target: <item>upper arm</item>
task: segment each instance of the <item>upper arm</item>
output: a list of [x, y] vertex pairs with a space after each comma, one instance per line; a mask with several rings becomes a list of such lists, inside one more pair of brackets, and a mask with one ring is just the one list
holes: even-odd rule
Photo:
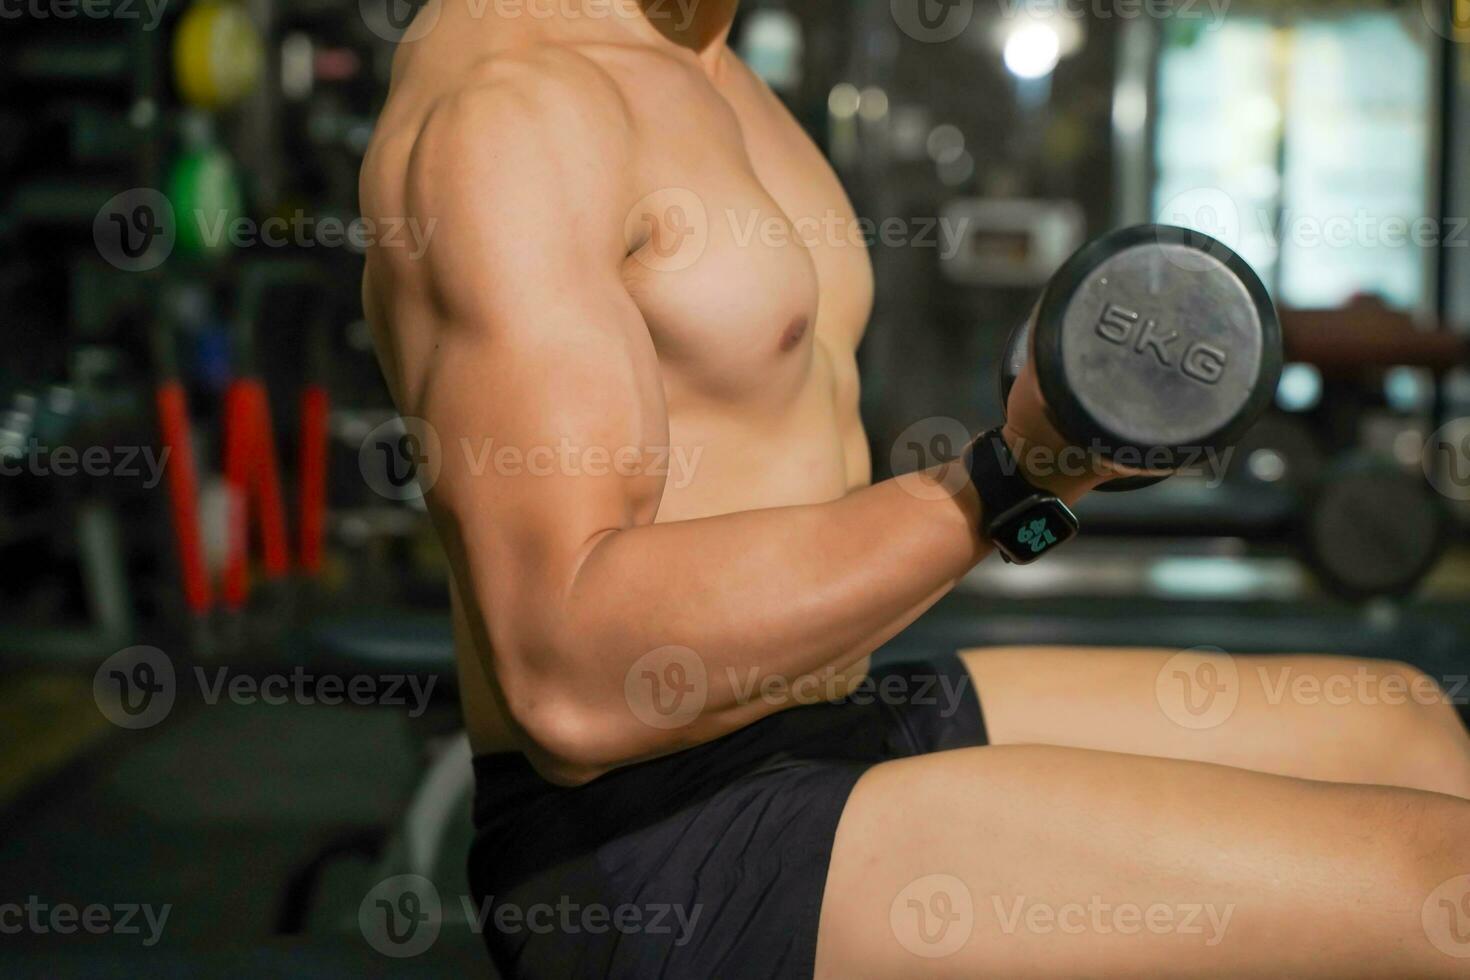
[[588, 548], [603, 534], [654, 520], [664, 481], [640, 464], [645, 449], [668, 444], [667, 421], [655, 352], [642, 316], [623, 284], [631, 134], [615, 91], [600, 79], [541, 68], [519, 67], [437, 107], [420, 136], [409, 167], [407, 210], [424, 224], [436, 222], [422, 268], [433, 326], [407, 410], [425, 420], [437, 435], [444, 458], [429, 501], [457, 559], [461, 586], [473, 590], [497, 657], [545, 657], [556, 644], [558, 606]]

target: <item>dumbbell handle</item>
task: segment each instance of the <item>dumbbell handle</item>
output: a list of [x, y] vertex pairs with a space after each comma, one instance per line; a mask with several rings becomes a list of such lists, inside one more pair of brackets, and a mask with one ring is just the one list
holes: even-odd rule
[[[1001, 371], [1001, 393], [1003, 406], [1008, 405], [1011, 391], [1024, 368], [1030, 355], [1032, 330], [1035, 316], [1034, 310], [1032, 315], [1017, 328], [1002, 358]], [[1102, 492], [1130, 492], [1158, 484], [1168, 479], [1168, 475], [1119, 477], [1098, 485], [1096, 489]], [[1051, 422], [1056, 426], [1056, 419]]]

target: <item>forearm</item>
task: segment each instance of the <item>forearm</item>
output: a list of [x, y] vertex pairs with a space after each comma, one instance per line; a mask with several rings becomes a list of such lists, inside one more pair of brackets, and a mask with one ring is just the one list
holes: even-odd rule
[[[572, 699], [596, 713], [609, 766], [668, 752], [728, 734], [793, 703], [844, 691], [837, 675], [886, 642], [930, 607], [992, 549], [978, 534], [980, 503], [961, 472], [945, 468], [881, 483], [828, 504], [741, 513], [704, 520], [649, 526], [607, 533], [591, 544], [557, 614], [560, 684], [575, 685]], [[679, 647], [680, 672], [668, 681], [698, 683], [702, 706], [675, 727], [641, 722], [628, 691], [655, 698], [666, 663], [650, 653]], [[796, 698], [769, 695], [789, 690]]]

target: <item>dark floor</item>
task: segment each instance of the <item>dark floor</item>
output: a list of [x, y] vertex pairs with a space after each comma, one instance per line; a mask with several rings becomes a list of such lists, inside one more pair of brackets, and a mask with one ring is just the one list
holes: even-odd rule
[[39, 787], [34, 787], [0, 819], [0, 904], [37, 898], [50, 904], [170, 907], [159, 939], [145, 946], [153, 931], [139, 914], [136, 935], [41, 934], [30, 930], [0, 938], [0, 976], [358, 976], [386, 972], [406, 976], [487, 975], [488, 964], [474, 937], [443, 935], [428, 952], [409, 961], [388, 960], [369, 947], [356, 926], [357, 905], [373, 883], [370, 859], [349, 857], [332, 864], [311, 907], [305, 936], [281, 937], [275, 934], [286, 882], [334, 838], [391, 826], [418, 773], [418, 758], [401, 722], [391, 711], [368, 708], [257, 704], [245, 706], [224, 702], [180, 705], [165, 723], [143, 733], [121, 731]]

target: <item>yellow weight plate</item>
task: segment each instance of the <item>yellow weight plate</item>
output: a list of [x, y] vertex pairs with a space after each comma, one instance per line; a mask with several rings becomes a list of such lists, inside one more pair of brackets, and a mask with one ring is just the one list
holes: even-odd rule
[[183, 100], [202, 109], [218, 109], [237, 102], [252, 90], [260, 78], [263, 59], [263, 44], [258, 32], [242, 8], [236, 3], [217, 0], [200, 0], [181, 17], [174, 37], [173, 54], [176, 85]]

